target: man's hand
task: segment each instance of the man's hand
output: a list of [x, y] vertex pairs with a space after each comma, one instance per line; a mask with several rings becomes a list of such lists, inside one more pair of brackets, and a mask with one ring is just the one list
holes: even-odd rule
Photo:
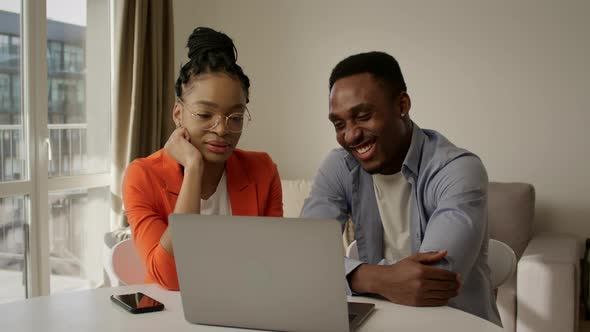
[[447, 251], [428, 253], [418, 253], [408, 257], [392, 265], [383, 266], [364, 264], [352, 272], [350, 280], [352, 290], [358, 293], [372, 293], [380, 295], [395, 303], [413, 306], [439, 306], [446, 305], [450, 299], [458, 295], [460, 280], [457, 273], [433, 267], [427, 265], [442, 260], [446, 255]]
[[196, 147], [192, 145], [190, 141], [190, 135], [187, 129], [180, 126], [179, 128], [175, 129], [165, 144], [164, 149], [170, 156], [185, 168], [189, 168], [194, 167], [198, 169], [202, 169], [203, 157]]

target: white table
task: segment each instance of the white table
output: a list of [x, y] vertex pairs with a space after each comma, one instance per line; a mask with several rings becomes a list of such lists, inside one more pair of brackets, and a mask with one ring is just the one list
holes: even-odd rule
[[[94, 331], [98, 332], [115, 331], [163, 331], [167, 332], [178, 331], [248, 331], [243, 329], [224, 328], [189, 324], [184, 318], [179, 292], [166, 291], [155, 285], [137, 285], [113, 288], [104, 288], [66, 293], [14, 302], [0, 305], [0, 330], [16, 332], [23, 331]], [[363, 297], [354, 297], [354, 301], [371, 302], [376, 304], [376, 310], [362, 325], [360, 331], [453, 331], [502, 332], [501, 328], [487, 321], [467, 313], [448, 307], [418, 308], [399, 305], [384, 301]], [[165, 311], [142, 314], [130, 314], [110, 301], [110, 295], [131, 293], [141, 291], [165, 304]]]

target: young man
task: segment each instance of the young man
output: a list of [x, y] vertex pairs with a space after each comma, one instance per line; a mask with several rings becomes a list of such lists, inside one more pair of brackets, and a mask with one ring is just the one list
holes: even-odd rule
[[371, 52], [350, 56], [335, 66], [330, 77], [329, 118], [335, 127], [337, 141], [342, 147], [331, 152], [321, 166], [315, 179], [312, 190], [303, 207], [302, 218], [336, 218], [344, 225], [350, 216], [354, 225], [360, 260], [346, 259], [346, 275], [351, 292], [377, 294], [397, 303], [416, 306], [430, 306], [449, 305], [501, 325], [490, 283], [490, 271], [487, 265], [488, 232], [487, 221], [487, 173], [480, 159], [471, 152], [456, 147], [438, 132], [419, 128], [409, 117], [411, 103], [399, 65], [392, 56], [381, 52]]

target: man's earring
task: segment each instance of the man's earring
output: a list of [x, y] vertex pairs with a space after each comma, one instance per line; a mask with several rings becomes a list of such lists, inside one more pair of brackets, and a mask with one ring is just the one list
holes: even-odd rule
[[405, 117], [405, 113], [401, 112], [401, 117]]

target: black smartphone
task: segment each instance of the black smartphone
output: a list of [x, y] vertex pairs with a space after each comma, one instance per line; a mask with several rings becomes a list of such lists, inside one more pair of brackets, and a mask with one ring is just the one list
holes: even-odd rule
[[126, 310], [134, 314], [145, 313], [149, 312], [160, 311], [164, 309], [164, 305], [160, 302], [140, 292], [136, 293], [119, 295], [111, 295], [111, 300]]

